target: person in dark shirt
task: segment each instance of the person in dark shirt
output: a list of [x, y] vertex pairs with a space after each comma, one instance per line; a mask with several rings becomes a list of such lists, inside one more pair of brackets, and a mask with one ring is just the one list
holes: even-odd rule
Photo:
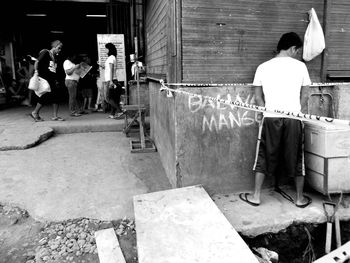
[[94, 91], [97, 90], [96, 79], [97, 73], [97, 69], [96, 65], [93, 64], [91, 59], [89, 55], [87, 54], [83, 54], [82, 57], [82, 62], [86, 65], [91, 66], [91, 67], [87, 74], [81, 78], [79, 82], [79, 87], [81, 92], [82, 100], [83, 98], [82, 105], [82, 111], [89, 110], [93, 110], [92, 101]]
[[48, 92], [37, 98], [37, 103], [35, 109], [31, 112], [30, 116], [36, 121], [43, 121], [39, 114], [40, 111], [43, 106], [52, 103], [53, 107], [53, 115], [52, 120], [57, 121], [63, 121], [64, 119], [58, 116], [58, 107], [59, 109], [58, 100], [59, 100], [58, 91], [56, 72], [57, 65], [55, 57], [57, 55], [61, 52], [63, 45], [60, 40], [56, 40], [51, 43], [51, 50], [44, 49], [39, 52], [38, 58], [34, 66], [35, 72], [42, 78], [48, 81], [50, 85], [51, 92]]

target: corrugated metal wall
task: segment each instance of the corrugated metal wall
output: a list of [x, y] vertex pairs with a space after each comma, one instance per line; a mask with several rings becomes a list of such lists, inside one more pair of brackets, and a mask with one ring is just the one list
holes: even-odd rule
[[328, 56], [329, 54], [328, 63], [328, 70], [339, 70], [350, 71], [350, 0], [332, 0], [330, 7], [330, 17], [328, 22], [329, 24], [329, 41]]
[[[182, 0], [182, 6], [183, 81], [186, 82], [221, 83], [244, 82], [252, 82], [257, 65], [272, 57], [278, 41], [281, 35], [286, 32], [292, 31], [297, 32], [303, 39], [308, 22], [308, 12], [313, 6], [322, 25], [323, 18], [323, 0], [282, 0], [278, 1], [272, 0]], [[307, 65], [313, 81], [318, 81], [320, 76], [321, 55]]]
[[168, 46], [167, 40], [168, 24], [168, 13], [169, 5], [168, 0], [153, 0], [151, 1], [147, 1], [146, 12], [146, 45], [147, 55], [146, 59], [147, 71], [148, 74], [166, 74], [168, 70], [167, 56]]

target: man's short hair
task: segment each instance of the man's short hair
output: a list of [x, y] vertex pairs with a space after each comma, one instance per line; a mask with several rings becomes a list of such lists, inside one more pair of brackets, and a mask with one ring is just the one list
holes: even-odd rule
[[299, 35], [294, 32], [290, 32], [282, 35], [278, 43], [277, 48], [277, 52], [279, 52], [282, 50], [288, 50], [290, 47], [295, 46], [298, 50], [298, 48], [302, 47], [303, 43]]
[[51, 46], [52, 48], [56, 48], [58, 45], [62, 45], [62, 42], [59, 40], [55, 40], [51, 42]]

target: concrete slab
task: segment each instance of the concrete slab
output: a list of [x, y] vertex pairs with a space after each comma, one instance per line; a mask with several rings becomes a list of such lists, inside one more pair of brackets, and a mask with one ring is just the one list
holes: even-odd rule
[[137, 229], [137, 237], [138, 259], [140, 263], [172, 263], [185, 262], [190, 263], [199, 262], [203, 263], [232, 262], [259, 263], [247, 245], [217, 207], [202, 186], [193, 186], [134, 196], [135, 222]]
[[131, 154], [129, 139], [122, 132], [103, 132], [101, 133], [85, 133], [58, 135], [33, 148], [19, 151], [0, 151], [0, 202], [14, 204], [26, 209], [36, 219], [42, 221], [57, 221], [83, 217], [105, 220], [113, 220], [125, 217], [134, 218], [132, 202], [132, 196], [140, 194], [172, 188], [165, 176], [165, 172], [160, 162], [158, 153]]
[[101, 230], [95, 232], [96, 245], [97, 245], [99, 260], [100, 263], [126, 263], [125, 259], [121, 250], [118, 239], [113, 228], [110, 228]]

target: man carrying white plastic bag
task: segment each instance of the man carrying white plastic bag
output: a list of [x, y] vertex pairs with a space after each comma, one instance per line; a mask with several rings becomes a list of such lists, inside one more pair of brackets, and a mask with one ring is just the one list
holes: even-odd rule
[[309, 61], [311, 60], [320, 54], [321, 54], [325, 47], [325, 41], [324, 37], [323, 30], [320, 24], [315, 11], [313, 7], [309, 12], [309, 19], [310, 21], [305, 33], [304, 39], [303, 54], [303, 60], [305, 61]]

